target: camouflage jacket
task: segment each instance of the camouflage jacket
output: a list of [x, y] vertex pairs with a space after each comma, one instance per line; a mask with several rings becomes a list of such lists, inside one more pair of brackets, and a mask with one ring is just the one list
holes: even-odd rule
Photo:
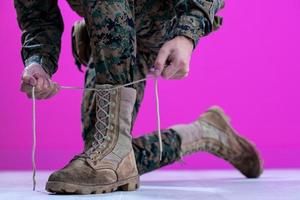
[[[61, 38], [64, 26], [60, 10], [57, 4], [57, 0], [46, 0], [42, 1], [38, 0], [14, 0], [14, 4], [17, 12], [17, 18], [19, 26], [22, 31], [22, 46], [21, 55], [25, 66], [28, 66], [30, 63], [35, 62], [41, 64], [45, 71], [52, 76], [56, 71], [61, 45]], [[194, 43], [194, 49], [198, 42], [199, 38], [208, 34], [219, 27], [223, 18], [216, 16], [217, 11], [224, 7], [224, 0], [168, 0], [174, 2], [176, 14], [179, 19], [179, 23], [175, 29], [175, 35], [182, 35], [191, 38]], [[80, 16], [84, 17], [84, 13], [82, 10], [81, 0], [67, 0], [72, 9], [77, 12]]]

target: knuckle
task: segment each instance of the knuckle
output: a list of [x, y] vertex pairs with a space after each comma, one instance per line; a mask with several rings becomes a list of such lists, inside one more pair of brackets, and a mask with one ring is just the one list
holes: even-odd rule
[[179, 63], [180, 65], [185, 67], [186, 65], [187, 67], [187, 61], [183, 59], [179, 61]]

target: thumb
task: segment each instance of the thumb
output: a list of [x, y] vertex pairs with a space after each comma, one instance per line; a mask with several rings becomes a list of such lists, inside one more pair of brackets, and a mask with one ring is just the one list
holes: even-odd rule
[[36, 86], [37, 82], [36, 78], [34, 78], [34, 76], [26, 71], [25, 71], [22, 76], [22, 78], [23, 82], [32, 86]]

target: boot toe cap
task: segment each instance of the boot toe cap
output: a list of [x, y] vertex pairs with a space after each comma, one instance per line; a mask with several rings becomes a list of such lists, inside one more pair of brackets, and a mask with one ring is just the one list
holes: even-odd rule
[[74, 176], [72, 174], [65, 171], [59, 170], [61, 171], [57, 171], [53, 173], [49, 176], [48, 181], [64, 182], [69, 181], [67, 180], [71, 179], [69, 178]]

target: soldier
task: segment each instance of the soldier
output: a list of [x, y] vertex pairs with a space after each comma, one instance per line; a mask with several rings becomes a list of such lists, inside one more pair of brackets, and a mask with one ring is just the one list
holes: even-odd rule
[[[212, 107], [192, 123], [175, 125], [167, 129], [161, 130], [164, 150], [160, 161], [158, 139], [155, 132], [132, 140], [131, 130], [138, 112], [144, 94], [145, 82], [141, 82], [125, 87], [118, 87], [137, 80], [144, 79], [148, 73], [157, 77], [161, 76], [167, 79], [181, 79], [188, 75], [190, 56], [197, 45], [200, 37], [207, 35], [220, 26], [222, 21], [215, 13], [225, 6], [223, 0], [168, 0], [164, 1], [150, 0], [109, 0], [105, 1], [89, 0], [68, 0], [70, 5], [80, 16], [84, 17], [85, 22], [80, 22], [74, 29], [74, 41], [73, 46], [79, 63], [88, 65], [85, 76], [85, 87], [95, 90], [85, 90], [82, 103], [82, 116], [84, 147], [83, 152], [75, 157], [62, 169], [51, 174], [46, 185], [46, 190], [55, 193], [65, 193], [86, 194], [110, 192], [120, 189], [129, 191], [137, 189], [139, 185], [139, 175], [154, 170], [178, 160], [187, 154], [199, 151], [207, 151], [228, 161], [249, 179], [259, 177], [262, 172], [262, 163], [254, 145], [237, 134], [232, 127], [227, 117], [220, 107]], [[51, 80], [52, 75], [56, 72], [60, 48], [61, 36], [64, 28], [62, 18], [56, 0], [39, 1], [35, 0], [14, 0], [19, 25], [22, 31], [22, 57], [25, 67], [22, 77], [21, 90], [31, 97], [32, 87], [36, 87], [35, 94], [37, 99], [46, 99], [51, 97], [59, 91], [59, 85]]]

